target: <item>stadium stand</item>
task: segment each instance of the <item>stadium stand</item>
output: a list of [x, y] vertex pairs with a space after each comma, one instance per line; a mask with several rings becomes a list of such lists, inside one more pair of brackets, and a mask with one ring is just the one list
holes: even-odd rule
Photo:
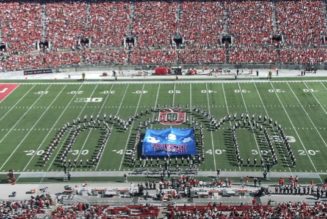
[[57, 2], [55, 1], [46, 3], [46, 16], [47, 23], [46, 30], [47, 40], [53, 44], [53, 48], [58, 49], [74, 49], [76, 46], [78, 38], [83, 37], [86, 31], [87, 25], [88, 24], [87, 20], [86, 2], [81, 1], [69, 1]]
[[[255, 182], [256, 178], [244, 177], [242, 187], [237, 183], [232, 183], [229, 179], [217, 178], [212, 181], [205, 182], [189, 176], [178, 176], [146, 181], [136, 184], [123, 183], [122, 187], [114, 189], [105, 184], [99, 187], [86, 184], [60, 187], [49, 184], [47, 185], [56, 189], [45, 187], [27, 192], [32, 195], [17, 199], [14, 191], [8, 198], [2, 197], [0, 203], [0, 218], [7, 218], [74, 218], [165, 218], [173, 219], [184, 218], [309, 218], [327, 218], [327, 184], [300, 184], [298, 177], [280, 178], [279, 182], [273, 185], [266, 185], [265, 192], [260, 195], [256, 192], [251, 195], [243, 193], [226, 195], [224, 191], [228, 189], [243, 191], [256, 188], [261, 191], [261, 187], [256, 186]], [[231, 195], [245, 203], [238, 204], [234, 202], [227, 203], [223, 200], [233, 199]], [[23, 191], [19, 189], [16, 196], [21, 196]], [[109, 190], [111, 196], [105, 196]], [[209, 191], [209, 195], [204, 195], [205, 191]], [[290, 196], [292, 201], [287, 201]], [[303, 197], [301, 200], [296, 197]]]
[[122, 47], [124, 37], [128, 35], [131, 23], [131, 19], [129, 19], [131, 7], [129, 1], [112, 1], [108, 2], [102, 1], [91, 1], [89, 12], [90, 20], [86, 36], [92, 39], [92, 47], [101, 48], [115, 47], [120, 48]]
[[41, 33], [42, 29], [41, 20], [41, 6], [40, 2], [36, 1], [34, 2], [24, 1], [20, 3], [15, 1], [2, 1], [0, 4], [0, 16], [1, 38], [0, 42], [6, 43], [9, 48], [10, 54], [17, 53], [30, 52], [36, 49], [35, 42], [41, 39]]
[[271, 36], [273, 32], [272, 13], [272, 3], [269, 1], [233, 1], [227, 4], [230, 19], [229, 22], [229, 32], [234, 38], [236, 44], [239, 45], [271, 44]]
[[1, 201], [0, 204], [0, 217], [3, 218], [13, 218], [20, 219], [31, 218], [35, 218], [36, 215], [44, 215], [48, 209], [54, 205], [53, 201], [50, 196], [46, 195], [38, 195], [36, 196], [31, 196], [30, 200], [16, 201]]
[[160, 49], [140, 49], [136, 48], [131, 52], [131, 56], [130, 63], [135, 65], [140, 64], [173, 64], [177, 58], [177, 54], [175, 50], [169, 49], [162, 50]]
[[281, 33], [285, 36], [285, 44], [296, 45], [300, 46], [315, 45], [321, 45], [321, 36], [326, 33], [325, 19], [324, 10], [322, 10], [324, 7], [324, 1], [315, 1], [303, 0], [301, 1], [277, 1], [276, 6], [276, 11], [278, 23], [278, 28]]
[[326, 17], [326, 0], [310, 1], [306, 0], [296, 1], [157, 1], [95, 1], [1, 1], [0, 6], [0, 50], [0, 71], [50, 67], [57, 68], [65, 66], [101, 65], [169, 65], [192, 64], [213, 64], [217, 63], [232, 64], [322, 64], [327, 62], [326, 53], [327, 24]]
[[166, 207], [162, 207], [147, 205], [128, 205], [123, 207], [104, 205], [92, 205], [81, 203], [77, 203], [70, 206], [58, 205], [54, 205], [47, 200], [37, 198], [24, 201], [4, 201], [0, 203], [0, 216], [3, 218], [35, 218], [38, 216], [50, 216], [55, 219], [62, 218], [136, 218], [164, 218], [159, 216], [160, 213], [166, 218], [173, 219], [186, 218], [184, 219], [193, 218], [325, 218], [327, 215], [327, 207], [326, 202], [321, 202], [317, 201], [312, 207], [304, 202], [289, 202], [281, 203], [275, 206], [257, 204], [251, 205], [230, 205], [211, 203], [204, 205], [169, 205]]
[[326, 216], [326, 203], [318, 202], [313, 206], [309, 206], [305, 203], [281, 203], [274, 207], [265, 205], [253, 205], [229, 206], [225, 205], [209, 204], [205, 206], [169, 206], [168, 209], [169, 210], [168, 217], [172, 219], [177, 218], [298, 218], [315, 217], [317, 218]]
[[284, 63], [300, 63], [298, 64], [307, 63], [313, 63], [326, 62], [327, 58], [327, 49], [325, 48], [284, 48], [280, 50], [280, 58], [283, 62]]
[[181, 34], [185, 39], [185, 43], [187, 48], [205, 48], [209, 49], [215, 47], [219, 44], [220, 39], [220, 35], [223, 31], [223, 17], [224, 13], [223, 2], [215, 1], [211, 2], [203, 1], [190, 2], [184, 1], [181, 6], [181, 15], [178, 24], [178, 28]]
[[224, 63], [226, 58], [225, 54], [225, 50], [223, 48], [211, 49], [207, 49], [196, 48], [192, 49], [188, 49], [180, 50], [179, 53], [179, 60], [181, 63], [190, 64], [200, 64], [219, 63]]
[[152, 2], [144, 1], [135, 1], [135, 11], [133, 16], [134, 20], [133, 25], [133, 34], [135, 34], [137, 38], [137, 47], [142, 49], [153, 48], [166, 48], [170, 46], [171, 36], [175, 34], [176, 28], [176, 14], [177, 2], [171, 1], [156, 1]]
[[230, 49], [230, 63], [276, 63], [277, 59], [277, 52], [275, 48], [271, 46], [264, 47], [258, 46], [260, 47], [242, 46], [238, 46]]
[[132, 205], [121, 207], [116, 206], [100, 205], [89, 206], [89, 205], [81, 203], [77, 203], [76, 205], [67, 207], [57, 207], [52, 213], [52, 218], [56, 219], [59, 218], [96, 218], [100, 217], [107, 218], [157, 218], [159, 214], [159, 207], [152, 206]]

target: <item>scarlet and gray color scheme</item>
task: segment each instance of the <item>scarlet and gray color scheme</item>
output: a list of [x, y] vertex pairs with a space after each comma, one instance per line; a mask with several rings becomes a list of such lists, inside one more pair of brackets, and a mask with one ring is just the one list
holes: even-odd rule
[[161, 124], [166, 125], [179, 125], [185, 122], [186, 120], [186, 112], [180, 111], [182, 110], [170, 109], [166, 109], [159, 112], [159, 120]]
[[2, 101], [18, 87], [18, 84], [0, 84], [0, 102]]

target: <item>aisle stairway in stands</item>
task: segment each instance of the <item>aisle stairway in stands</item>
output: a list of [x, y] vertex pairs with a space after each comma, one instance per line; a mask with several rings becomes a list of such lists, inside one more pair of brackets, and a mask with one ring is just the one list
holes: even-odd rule
[[129, 16], [130, 20], [129, 22], [128, 33], [132, 34], [131, 33], [133, 32], [133, 28], [135, 20], [135, 0], [132, 0], [130, 4], [130, 18]]
[[178, 34], [179, 32], [179, 22], [181, 18], [182, 14], [182, 12], [181, 1], [179, 0], [178, 3], [176, 11], [176, 18], [177, 28], [176, 26], [177, 30], [176, 30]]
[[41, 6], [42, 7], [41, 14], [41, 23], [42, 27], [41, 38], [42, 41], [46, 41], [47, 35], [47, 22], [46, 5], [46, 1], [42, 1]]
[[323, 9], [325, 16], [325, 23], [326, 33], [327, 31], [327, 0], [325, 0], [324, 3], [325, 3], [325, 7]]
[[[271, 34], [279, 34], [279, 28], [277, 20], [277, 17], [276, 0], [272, 0], [272, 17], [273, 33]], [[280, 44], [277, 46], [276, 47], [277, 56], [276, 60], [276, 64], [277, 66], [280, 62], [280, 52], [281, 48]]]
[[229, 65], [230, 61], [230, 46], [227, 46], [225, 50], [225, 63], [228, 63]]
[[276, 17], [276, 12], [277, 14], [276, 9], [276, 0], [273, 0], [272, 3], [272, 18], [273, 32], [276, 33], [277, 33], [278, 29]]
[[223, 32], [227, 34], [228, 34], [229, 30], [229, 13], [225, 4], [228, 4], [225, 2], [223, 2], [224, 6], [223, 19]]
[[[134, 27], [135, 17], [135, 0], [131, 0], [130, 5], [129, 23], [128, 26], [128, 34], [132, 35]], [[131, 57], [133, 48], [126, 48], [128, 49], [127, 54], [127, 58], [126, 63], [131, 63]], [[137, 40], [136, 40], [135, 44], [136, 46], [137, 44]]]
[[[226, 5], [228, 3], [224, 2], [223, 1], [224, 6], [223, 19], [223, 34], [229, 34], [229, 12]], [[230, 45], [227, 45], [225, 51], [225, 63], [230, 63]]]
[[2, 21], [0, 19], [0, 45], [2, 42], [2, 28], [1, 23]]
[[[133, 33], [135, 18], [135, 0], [131, 0], [130, 5], [129, 23], [128, 26], [128, 34], [132, 34]], [[133, 48], [128, 48], [127, 57], [127, 63], [130, 63], [131, 61], [131, 57]], [[136, 42], [135, 42], [136, 44], [138, 43]]]
[[89, 30], [87, 29], [91, 28], [91, 4], [90, 0], [86, 1], [86, 19], [85, 26], [85, 30]]

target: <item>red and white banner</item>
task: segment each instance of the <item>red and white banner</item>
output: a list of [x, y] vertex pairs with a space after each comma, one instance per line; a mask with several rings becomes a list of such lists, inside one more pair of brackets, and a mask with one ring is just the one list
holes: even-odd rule
[[0, 102], [1, 102], [6, 99], [6, 97], [10, 95], [18, 86], [18, 84], [0, 84]]

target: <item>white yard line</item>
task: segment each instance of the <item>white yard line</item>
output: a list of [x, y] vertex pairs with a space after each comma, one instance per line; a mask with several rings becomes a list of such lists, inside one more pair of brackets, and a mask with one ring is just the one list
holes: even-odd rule
[[[7, 159], [3, 162], [1, 167], [0, 168], [1, 171], [3, 167], [4, 167], [11, 158], [21, 146], [25, 140], [27, 138], [34, 128], [39, 122], [47, 112], [49, 109], [48, 107], [47, 109], [43, 111], [43, 113], [39, 116], [38, 120], [34, 122], [34, 123], [30, 130], [28, 131], [24, 137], [11, 153]], [[53, 105], [53, 104], [58, 98], [61, 94], [67, 85], [66, 84], [51, 102], [49, 105], [49, 106]]]
[[14, 109], [16, 105], [20, 103], [20, 101], [24, 99], [26, 95], [28, 95], [30, 92], [36, 85], [33, 85], [18, 101], [12, 106], [11, 106], [9, 110], [8, 109], [4, 115], [3, 113], [3, 115], [0, 119], [0, 123], [11, 111], [12, 110]]
[[[260, 93], [256, 85], [256, 83], [254, 83], [254, 85], [255, 87], [260, 100], [263, 107], [266, 115], [269, 117], [270, 117], [269, 112], [268, 114], [268, 110], [267, 110], [262, 98]], [[292, 171], [290, 167], [288, 167], [289, 170], [292, 176]], [[283, 156], [286, 161], [286, 158], [284, 154], [283, 155]]]
[[176, 83], [174, 83], [173, 97], [173, 101], [172, 106], [174, 107], [175, 106], [175, 102], [176, 88]]
[[[112, 90], [113, 86], [113, 84], [110, 89], [110, 91], [105, 98], [105, 100], [103, 101], [101, 106], [100, 109], [97, 114], [99, 115], [99, 113], [100, 115], [108, 99], [111, 94], [110, 94]], [[83, 151], [90, 136], [92, 132], [93, 128], [91, 128], [88, 132], [87, 136], [83, 144], [81, 150], [80, 148], [80, 152], [82, 151]], [[76, 160], [78, 161], [81, 154], [82, 153], [79, 153], [77, 156]], [[101, 159], [102, 154], [102, 152], [100, 157]]]
[[[318, 130], [318, 129], [312, 120], [310, 116], [307, 111], [306, 111], [304, 107], [300, 101], [297, 96], [294, 92], [289, 83], [287, 83], [288, 86], [298, 102], [305, 113], [307, 117], [310, 121], [317, 133], [323, 142], [326, 148], [327, 146], [326, 141], [324, 139]], [[319, 103], [320, 105], [320, 102]]]
[[[320, 106], [324, 112], [326, 115], [327, 113], [327, 112], [325, 108], [317, 98], [314, 93], [313, 91], [312, 93], [311, 93], [314, 98]], [[310, 89], [306, 83], [304, 81], [304, 85], [309, 89]]]
[[192, 110], [192, 84], [189, 84], [190, 92], [190, 104], [189, 109]]
[[[56, 150], [58, 150], [56, 154], [52, 159], [51, 163], [50, 164], [45, 172], [45, 175], [50, 170], [53, 164], [61, 150], [62, 145]], [[86, 102], [84, 105], [84, 106], [77, 117], [80, 117], [84, 111], [88, 103]], [[92, 93], [88, 96], [92, 97], [94, 93], [98, 86], [99, 85], [96, 85], [93, 90]], [[41, 182], [43, 182], [43, 180], [45, 176], [41, 178]]]
[[[228, 114], [230, 114], [229, 108], [227, 100], [227, 98], [224, 87], [224, 84], [222, 84], [223, 95], [224, 97], [226, 109]], [[229, 120], [230, 128], [232, 126], [232, 122], [230, 121]], [[240, 165], [239, 167], [238, 167], [240, 171], [241, 169]]]
[[[256, 136], [254, 132], [252, 133], [257, 147], [260, 158], [262, 161], [262, 156], [260, 148], [256, 138]], [[246, 112], [249, 113], [246, 103], [245, 99], [244, 98], [243, 94], [244, 93], [240, 92], [242, 99], [243, 103], [245, 107]], [[239, 83], [238, 82], [238, 86], [240, 90], [241, 91], [242, 91], [242, 90]], [[250, 125], [251, 129], [253, 129], [252, 124], [250, 121]]]
[[[317, 170], [310, 156], [309, 155], [307, 150], [301, 138], [300, 137], [299, 132], [298, 134], [297, 130], [292, 121], [283, 103], [280, 99], [280, 98], [276, 91], [275, 94], [279, 101], [283, 109], [291, 124], [293, 129], [297, 136], [299, 141], [300, 141], [301, 144], [303, 149], [304, 149], [312, 165], [315, 171], [317, 172]], [[271, 86], [274, 90], [275, 88], [271, 82]]]
[[[129, 88], [129, 84], [126, 85], [128, 86], [126, 86], [124, 94], [120, 102], [120, 104], [115, 114], [117, 116], [120, 111], [121, 108], [124, 100], [126, 96], [128, 88]], [[97, 163], [95, 170], [97, 170], [100, 164], [101, 160], [101, 158], [106, 148], [106, 146], [105, 146], [98, 162]], [[111, 128], [112, 129], [114, 125], [112, 123]]]
[[[134, 119], [130, 126], [130, 130], [126, 141], [125, 148], [124, 148], [122, 157], [121, 162], [119, 167], [119, 171], [120, 171], [125, 157], [126, 147], [127, 149], [128, 143], [133, 129], [134, 121], [135, 121]], [[144, 83], [142, 87], [142, 92], [139, 97], [139, 98], [135, 111], [134, 116], [136, 115], [140, 104], [141, 100], [143, 96], [143, 92], [145, 85]]]
[[[32, 108], [32, 106], [33, 106], [45, 95], [39, 95], [39, 97], [35, 100], [31, 106], [31, 108], [30, 108], [26, 111], [25, 112], [16, 122], [9, 130], [6, 134], [7, 135], [4, 135], [0, 141], [0, 145], [4, 140], [11, 132], [17, 125], [29, 112]], [[47, 88], [46, 90], [48, 90], [52, 85], [50, 84]]]
[[[325, 89], [327, 89], [327, 88], [323, 82], [324, 81], [320, 81], [320, 82]], [[326, 81], [325, 80], [325, 82], [326, 82]]]
[[[154, 109], [155, 107], [156, 109], [158, 102], [160, 90], [161, 85], [159, 83], [157, 91], [156, 98], [154, 105]], [[153, 112], [152, 120], [154, 120], [156, 115], [157, 114]], [[152, 123], [150, 127], [151, 127], [152, 129], [153, 125]]]
[[[87, 137], [86, 138], [83, 143], [82, 147], [79, 149], [79, 153], [78, 153], [76, 158], [74, 160], [78, 161], [82, 151], [83, 151], [90, 136], [92, 132], [93, 128], [90, 128], [88, 131]], [[73, 167], [72, 169], [74, 169]]]
[[[213, 136], [213, 132], [211, 131], [210, 130], [211, 140], [212, 150], [214, 165], [215, 168], [214, 171], [218, 169], [217, 168], [215, 156], [215, 149]], [[208, 113], [211, 114], [210, 102], [209, 97], [208, 86], [206, 83], [206, 89], [207, 93], [206, 91], [207, 101]]]
[[[41, 142], [36, 150], [36, 151], [40, 150], [40, 149], [43, 145], [52, 131], [53, 131], [55, 127], [60, 120], [61, 118], [69, 107], [72, 102], [75, 98], [77, 94], [78, 93], [75, 93], [64, 109], [59, 116], [48, 132], [46, 136], [43, 138], [42, 142]], [[28, 166], [32, 160], [33, 160], [36, 155], [36, 153], [34, 154], [33, 155], [29, 161], [25, 166], [23, 170], [24, 172]], [[81, 84], [78, 89], [77, 91], [79, 91], [82, 87], [83, 84]], [[49, 107], [51, 107], [50, 105]]]

